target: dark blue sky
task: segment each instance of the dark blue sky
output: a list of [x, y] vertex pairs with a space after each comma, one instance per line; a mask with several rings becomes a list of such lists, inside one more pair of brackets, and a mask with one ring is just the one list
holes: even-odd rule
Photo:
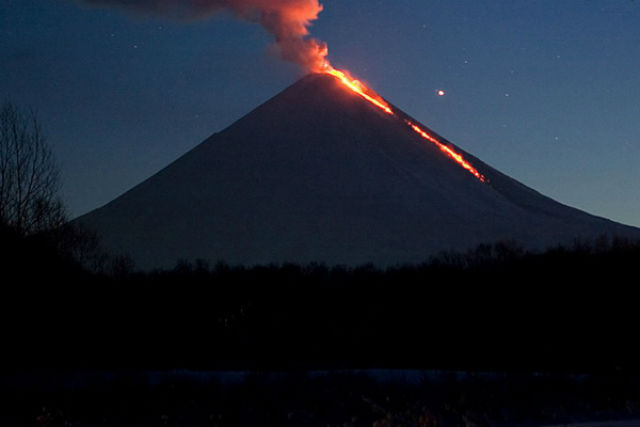
[[[556, 200], [622, 222], [640, 226], [640, 4], [632, 0], [524, 0], [502, 1], [454, 0], [326, 0], [320, 17], [312, 28], [312, 35], [328, 43], [332, 62], [366, 81], [384, 97], [437, 132], [498, 169]], [[69, 0], [0, 0], [0, 98], [37, 110], [63, 171], [63, 193], [72, 217], [102, 205], [168, 164], [211, 134], [221, 130], [301, 77], [303, 71], [269, 53], [270, 36], [258, 25], [238, 21], [224, 14], [203, 22], [181, 23], [155, 17], [134, 16], [115, 9], [89, 9]], [[436, 95], [438, 88], [447, 91], [443, 98]]]

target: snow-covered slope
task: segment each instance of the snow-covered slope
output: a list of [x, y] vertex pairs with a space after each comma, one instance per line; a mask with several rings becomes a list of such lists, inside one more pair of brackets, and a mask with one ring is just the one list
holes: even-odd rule
[[509, 238], [534, 249], [569, 241], [578, 236], [589, 238], [605, 233], [640, 238], [640, 230], [593, 216], [558, 203], [509, 178], [470, 155], [463, 154], [490, 182], [482, 183], [410, 129], [397, 117], [389, 116], [345, 88], [332, 76], [310, 74], [221, 132], [214, 135], [152, 177], [101, 208], [76, 220], [98, 231], [106, 247], [116, 253], [129, 254], [141, 268], [170, 267], [179, 259], [222, 260], [231, 264], [298, 263], [318, 262], [353, 265], [371, 262], [383, 266], [424, 261], [430, 254], [449, 249], [462, 249]]

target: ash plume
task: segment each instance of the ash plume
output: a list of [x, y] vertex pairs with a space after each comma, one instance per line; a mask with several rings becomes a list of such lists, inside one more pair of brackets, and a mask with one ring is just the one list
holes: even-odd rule
[[316, 71], [321, 69], [327, 54], [326, 44], [314, 38], [309, 38], [309, 27], [323, 9], [322, 5], [316, 0], [78, 0], [85, 4], [105, 7], [114, 6], [137, 12], [159, 15], [182, 20], [204, 19], [222, 11], [229, 11], [237, 18], [261, 24], [266, 30], [274, 36], [276, 48], [282, 59], [299, 64], [309, 71]]

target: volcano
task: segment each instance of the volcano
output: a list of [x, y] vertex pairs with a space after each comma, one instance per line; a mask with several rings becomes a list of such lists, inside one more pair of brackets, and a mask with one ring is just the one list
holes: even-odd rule
[[[571, 242], [577, 237], [589, 239], [603, 235], [640, 238], [640, 229], [609, 221], [559, 203], [506, 176], [446, 140], [393, 106], [391, 115], [346, 88], [337, 78], [324, 74], [307, 75], [224, 130], [216, 133], [161, 171], [109, 203], [75, 220], [96, 231], [109, 251], [130, 256], [143, 269], [173, 267], [178, 259], [220, 261], [235, 265], [314, 262], [352, 266], [367, 263], [383, 266], [423, 262], [430, 256], [445, 250], [465, 250], [481, 244], [509, 240], [533, 250]], [[455, 150], [472, 166], [475, 176], [442, 151]], [[427, 133], [434, 143], [427, 140], [419, 132]]]

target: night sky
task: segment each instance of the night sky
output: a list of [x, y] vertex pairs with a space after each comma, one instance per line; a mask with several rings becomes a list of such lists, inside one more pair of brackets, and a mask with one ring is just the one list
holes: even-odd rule
[[[640, 2], [629, 0], [521, 0], [517, 1], [439, 0], [324, 0], [324, 10], [311, 28], [312, 35], [328, 43], [332, 65], [350, 70], [395, 105], [456, 144], [506, 174], [563, 203], [627, 224], [640, 226]], [[166, 18], [131, 14], [118, 9], [89, 8], [71, 0], [0, 0], [0, 99], [37, 110], [63, 173], [63, 195], [72, 217], [101, 206], [170, 163], [213, 133], [221, 130], [304, 75], [298, 66], [281, 61], [270, 48], [271, 38], [259, 25], [233, 19], [229, 13], [193, 22], [177, 22]]]

